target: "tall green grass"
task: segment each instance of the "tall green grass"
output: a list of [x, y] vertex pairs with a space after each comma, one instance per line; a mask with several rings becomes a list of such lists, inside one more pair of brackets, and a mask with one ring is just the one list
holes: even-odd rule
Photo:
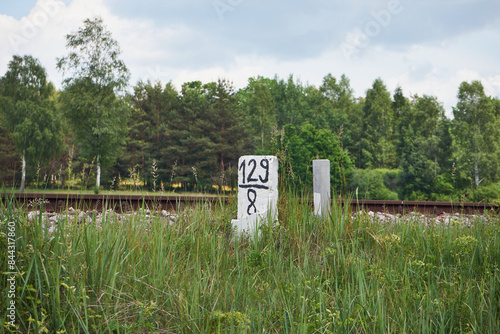
[[[2, 273], [7, 271], [5, 231], [7, 222], [15, 221], [17, 225], [17, 263], [20, 274], [17, 280], [17, 330], [3, 326], [3, 332], [42, 333], [390, 333], [500, 333], [500, 224], [498, 218], [487, 223], [479, 218], [470, 229], [459, 225], [426, 227], [418, 221], [401, 224], [380, 224], [363, 215], [352, 219], [347, 208], [334, 206], [329, 218], [316, 218], [309, 204], [301, 202], [293, 192], [280, 196], [280, 224], [269, 223], [263, 226], [259, 238], [235, 236], [229, 223], [236, 215], [236, 204], [205, 204], [180, 212], [178, 221], [172, 226], [158, 218], [150, 219], [142, 215], [118, 221], [115, 215], [107, 215], [100, 228], [90, 223], [78, 224], [72, 219], [63, 220], [52, 235], [44, 229], [41, 219], [29, 223], [25, 213], [16, 211], [11, 202], [3, 203], [0, 212], [2, 237], [0, 259]], [[5, 322], [7, 281], [2, 277], [0, 284], [2, 291], [0, 321]]]

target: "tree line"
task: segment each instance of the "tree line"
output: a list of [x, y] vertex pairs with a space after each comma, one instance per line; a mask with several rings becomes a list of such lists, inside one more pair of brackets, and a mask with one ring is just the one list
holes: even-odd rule
[[281, 163], [280, 174], [299, 189], [311, 186], [312, 159], [331, 159], [333, 186], [337, 192], [361, 198], [454, 201], [494, 201], [500, 199], [500, 99], [486, 95], [480, 81], [462, 82], [459, 86], [452, 119], [447, 118], [442, 103], [434, 96], [405, 96], [400, 86], [391, 95], [382, 79], [377, 78], [364, 97], [355, 97], [348, 76], [335, 77], [327, 73], [319, 87], [301, 83], [291, 75], [287, 78], [250, 77], [246, 86], [238, 90], [226, 79], [205, 83], [198, 81], [186, 82], [178, 89], [171, 83], [140, 81], [128, 90], [129, 72], [121, 58], [119, 46], [99, 18], [87, 19], [79, 30], [67, 36], [68, 54], [56, 60], [65, 78], [59, 91], [48, 81], [44, 67], [32, 56], [14, 56], [0, 82], [0, 182], [7, 186], [19, 186], [23, 191], [25, 185], [62, 188], [77, 187], [116, 189], [120, 184], [135, 187], [139, 185], [157, 191], [180, 187], [187, 190], [206, 191], [231, 188], [237, 181], [238, 156], [249, 154], [270, 154], [278, 156]]

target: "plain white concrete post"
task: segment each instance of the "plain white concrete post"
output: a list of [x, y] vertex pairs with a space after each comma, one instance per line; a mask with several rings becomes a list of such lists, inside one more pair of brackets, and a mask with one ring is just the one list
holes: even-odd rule
[[314, 212], [316, 216], [326, 217], [330, 212], [331, 193], [330, 180], [330, 161], [326, 159], [320, 160], [313, 160], [313, 181], [314, 203]]
[[257, 231], [262, 221], [268, 218], [272, 221], [276, 220], [278, 216], [278, 211], [277, 207], [278, 201], [278, 159], [274, 156], [243, 156], [239, 158], [238, 167], [238, 217], [232, 223], [238, 233], [245, 233], [252, 234]]

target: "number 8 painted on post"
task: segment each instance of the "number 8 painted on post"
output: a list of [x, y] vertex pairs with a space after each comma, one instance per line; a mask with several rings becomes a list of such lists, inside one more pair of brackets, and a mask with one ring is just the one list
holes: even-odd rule
[[[247, 214], [249, 215], [257, 213], [257, 209], [255, 205], [256, 200], [257, 196], [257, 192], [253, 189], [248, 189], [247, 193], [247, 197], [250, 203], [247, 208]], [[254, 212], [250, 212], [253, 206]], [[250, 194], [253, 194], [253, 198], [251, 198]]]
[[267, 219], [273, 221], [277, 219], [278, 185], [278, 159], [274, 156], [252, 156], [249, 155], [240, 157], [238, 164], [238, 219], [232, 221], [238, 231], [242, 231], [250, 232], [255, 230], [262, 220]]

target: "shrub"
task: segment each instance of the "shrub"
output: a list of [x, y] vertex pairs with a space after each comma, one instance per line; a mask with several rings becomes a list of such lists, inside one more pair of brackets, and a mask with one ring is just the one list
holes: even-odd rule
[[352, 174], [349, 189], [352, 193], [357, 193], [357, 198], [362, 199], [385, 200], [397, 200], [398, 196], [396, 192], [390, 190], [389, 187], [392, 189], [396, 189], [399, 170], [377, 169], [369, 170], [355, 169]]
[[480, 186], [473, 192], [472, 197], [472, 201], [476, 202], [493, 203], [500, 203], [500, 182], [496, 183], [495, 183], [483, 186]]

